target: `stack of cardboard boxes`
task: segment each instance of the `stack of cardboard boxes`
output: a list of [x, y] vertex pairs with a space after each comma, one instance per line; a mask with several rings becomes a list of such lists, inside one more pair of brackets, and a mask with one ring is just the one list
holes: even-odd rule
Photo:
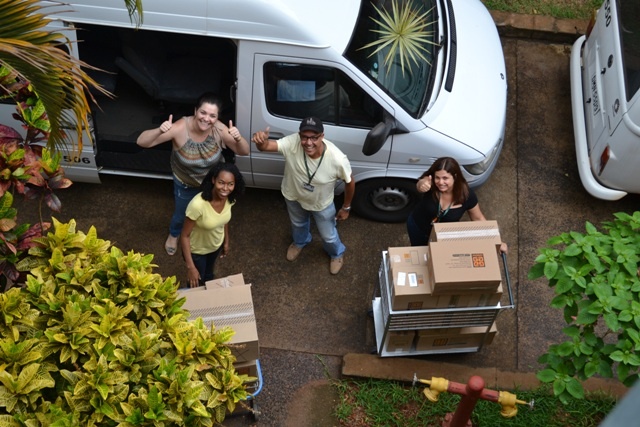
[[468, 221], [464, 222], [434, 224], [428, 247], [393, 247], [388, 249], [388, 270], [387, 285], [390, 290], [390, 314], [402, 315], [404, 323], [416, 325], [414, 330], [390, 330], [387, 335], [385, 351], [389, 352], [426, 351], [480, 347], [491, 342], [497, 332], [496, 325], [470, 325], [452, 313], [440, 310], [438, 317], [424, 317], [429, 310], [440, 309], [483, 307], [493, 307], [499, 305], [503, 292], [501, 267], [498, 255], [501, 240], [497, 221]]
[[229, 344], [231, 350], [236, 359], [234, 366], [238, 373], [257, 377], [257, 361], [259, 357], [259, 347], [256, 322], [250, 284], [246, 284], [242, 274], [238, 274], [206, 282], [205, 286], [195, 288], [178, 290], [180, 294], [186, 298], [183, 308], [190, 312], [190, 319], [202, 318], [205, 324], [209, 326], [213, 323], [216, 328], [231, 327], [235, 332]]

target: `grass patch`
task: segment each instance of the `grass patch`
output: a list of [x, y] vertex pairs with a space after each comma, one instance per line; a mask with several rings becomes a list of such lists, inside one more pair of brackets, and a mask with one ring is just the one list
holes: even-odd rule
[[[433, 403], [426, 399], [423, 393], [425, 385], [412, 386], [399, 382], [369, 379], [365, 380], [348, 379], [333, 382], [340, 396], [340, 403], [336, 406], [334, 414], [342, 427], [392, 427], [441, 427], [445, 414], [454, 412], [461, 397], [450, 393], [442, 393], [438, 402]], [[516, 417], [508, 419], [500, 415], [501, 406], [493, 402], [479, 401], [473, 413], [471, 420], [475, 427], [530, 426], [561, 427], [597, 427], [614, 406], [616, 402], [614, 398], [604, 395], [591, 395], [584, 400], [572, 399], [567, 406], [555, 398], [550, 388], [545, 385], [533, 391], [514, 391], [518, 399], [526, 401], [535, 400], [535, 408], [531, 410], [525, 406], [520, 405]]]
[[602, 4], [602, 0], [481, 0], [489, 10], [493, 10], [516, 13], [550, 16], [563, 19], [567, 18], [574, 19], [590, 19], [593, 14]]

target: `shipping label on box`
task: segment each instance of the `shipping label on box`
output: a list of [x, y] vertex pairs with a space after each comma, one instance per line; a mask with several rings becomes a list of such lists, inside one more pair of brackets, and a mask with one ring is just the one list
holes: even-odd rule
[[439, 306], [439, 298], [432, 295], [432, 285], [430, 279], [429, 270], [423, 266], [417, 267], [408, 267], [404, 269], [397, 268], [392, 275], [391, 309], [395, 311], [414, 310], [418, 310], [430, 308], [445, 308]]
[[389, 265], [390, 270], [393, 271], [398, 268], [403, 269], [414, 267], [423, 267], [427, 266], [428, 248], [427, 246], [417, 246], [413, 247], [389, 247], [387, 253], [388, 253]]
[[182, 308], [190, 312], [189, 320], [201, 317], [206, 325], [210, 326], [212, 323], [218, 329], [228, 326], [236, 332], [229, 342], [229, 347], [239, 363], [259, 359], [258, 336], [250, 285], [211, 289], [197, 292], [189, 292], [184, 294], [186, 301]]
[[433, 295], [450, 294], [467, 291], [478, 291], [495, 292], [502, 281], [500, 265], [495, 245], [487, 241], [470, 241], [460, 240], [455, 241], [432, 242], [429, 248], [429, 269], [433, 285]]
[[433, 224], [433, 228], [429, 237], [429, 242], [436, 242], [456, 240], [460, 240], [473, 241], [478, 240], [491, 242], [499, 247], [502, 242], [497, 222], [493, 220], [487, 221], [475, 221], [445, 222]]
[[233, 275], [218, 279], [216, 279], [205, 282], [205, 285], [207, 289], [225, 288], [235, 286], [245, 286], [244, 278], [242, 273], [239, 274]]

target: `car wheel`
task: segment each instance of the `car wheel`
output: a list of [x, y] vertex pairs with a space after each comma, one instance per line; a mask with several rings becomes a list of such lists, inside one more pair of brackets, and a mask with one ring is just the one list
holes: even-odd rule
[[352, 203], [354, 211], [359, 215], [365, 218], [381, 222], [401, 222], [405, 221], [415, 205], [418, 199], [419, 195], [415, 187], [415, 181], [400, 179], [374, 179], [357, 183], [354, 198]]

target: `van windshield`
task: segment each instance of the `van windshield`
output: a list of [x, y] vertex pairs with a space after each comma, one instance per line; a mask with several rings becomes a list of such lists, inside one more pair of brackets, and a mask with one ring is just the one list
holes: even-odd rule
[[626, 96], [628, 102], [640, 88], [640, 3], [632, 1], [618, 2], [619, 17], [625, 75]]
[[[344, 56], [366, 75], [380, 86], [410, 114], [415, 117], [421, 116], [424, 112], [433, 84], [434, 64], [438, 47], [436, 42], [439, 38], [438, 29], [438, 12], [435, 0], [362, 0], [361, 8], [353, 36]], [[417, 30], [410, 33], [412, 42], [404, 45], [393, 43], [393, 35], [398, 28], [412, 23]]]

